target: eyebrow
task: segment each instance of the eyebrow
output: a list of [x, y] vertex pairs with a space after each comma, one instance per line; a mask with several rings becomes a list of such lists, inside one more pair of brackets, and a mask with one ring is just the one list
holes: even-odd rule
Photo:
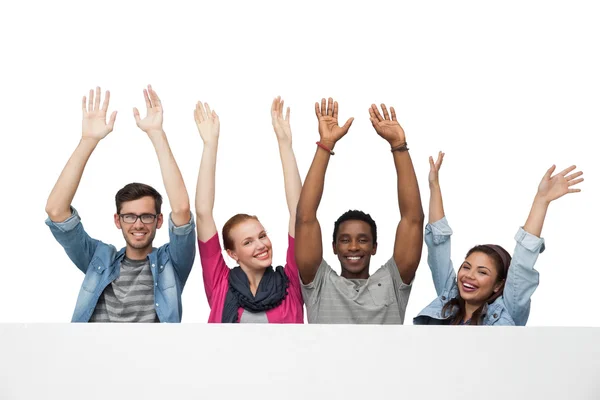
[[[241, 241], [243, 242], [250, 239], [254, 239], [252, 238], [254, 237], [250, 236], [245, 238]], [[262, 231], [257, 235], [260, 236], [263, 234], [266, 234], [266, 231], [264, 230]]]
[[[477, 266], [477, 268], [482, 268], [486, 269], [491, 272], [491, 271], [488, 267], [484, 266]], [[463, 260], [463, 265], [466, 264], [468, 264], [471, 268], [472, 266], [469, 262], [465, 260], [464, 262]]]

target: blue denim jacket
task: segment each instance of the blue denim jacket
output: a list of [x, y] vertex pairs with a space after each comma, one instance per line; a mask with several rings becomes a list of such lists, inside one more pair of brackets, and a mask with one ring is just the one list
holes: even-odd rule
[[[46, 222], [55, 238], [63, 247], [70, 259], [85, 274], [71, 322], [88, 322], [95, 309], [99, 297], [107, 286], [120, 275], [120, 265], [125, 253], [125, 247], [118, 251], [115, 247], [92, 238], [85, 232], [78, 212], [72, 207], [72, 216], [63, 222], [52, 222], [49, 217]], [[169, 243], [155, 249], [148, 255], [154, 282], [155, 309], [160, 322], [181, 322], [182, 315], [181, 294], [194, 262], [196, 248], [195, 225], [192, 215], [188, 224], [176, 227], [169, 215]]]
[[[534, 268], [538, 255], [545, 250], [544, 240], [526, 232], [520, 227], [515, 237], [516, 244], [502, 296], [496, 299], [493, 303], [488, 305], [482, 324], [487, 325], [512, 325], [525, 326], [528, 319], [530, 310], [530, 300], [539, 283], [539, 274]], [[445, 217], [431, 224], [427, 224], [425, 230], [425, 240], [428, 250], [428, 264], [430, 268], [438, 297], [415, 317], [413, 321], [414, 325], [429, 324], [444, 324], [444, 320], [451, 318], [451, 312], [447, 312], [447, 317], [443, 318], [441, 314], [443, 307], [452, 299], [457, 297], [459, 292], [455, 273], [451, 259], [451, 239], [452, 231]]]

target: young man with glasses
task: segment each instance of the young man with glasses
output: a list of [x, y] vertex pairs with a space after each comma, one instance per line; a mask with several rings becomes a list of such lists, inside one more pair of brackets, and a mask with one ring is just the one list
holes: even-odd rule
[[46, 210], [48, 217], [46, 222], [57, 241], [62, 245], [70, 259], [85, 275], [72, 319], [73, 322], [180, 322], [182, 313], [181, 294], [194, 261], [196, 244], [195, 226], [190, 209], [188, 193], [162, 127], [162, 108], [160, 100], [150, 85], [144, 92], [148, 115], [141, 120], [138, 110], [134, 108], [134, 116], [137, 124], [149, 137], [157, 154], [165, 187], [172, 211], [169, 220], [169, 243], [154, 249], [152, 243], [156, 233], [163, 223], [163, 216], [161, 212], [162, 197], [153, 187], [138, 183], [131, 183], [122, 188], [115, 197], [117, 211], [114, 217], [115, 225], [121, 230], [127, 246], [119, 251], [114, 247], [92, 238], [85, 232], [78, 213], [71, 205], [87, 162], [98, 143], [112, 131], [116, 117], [116, 110], [105, 123], [110, 95], [106, 90], [104, 102], [100, 108], [100, 87], [90, 91], [88, 103], [83, 97], [83, 116], [82, 139], [62, 172], [47, 201]]

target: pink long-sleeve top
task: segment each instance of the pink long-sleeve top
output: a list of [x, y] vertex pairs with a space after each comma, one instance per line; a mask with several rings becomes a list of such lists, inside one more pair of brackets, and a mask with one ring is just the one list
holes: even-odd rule
[[[209, 317], [208, 323], [221, 323], [223, 310], [228, 287], [228, 278], [230, 270], [226, 264], [222, 252], [222, 248], [217, 232], [213, 237], [205, 242], [198, 240], [199, 251], [203, 274], [204, 286], [211, 311]], [[288, 235], [288, 247], [284, 271], [289, 280], [288, 294], [279, 306], [266, 311], [266, 315], [269, 323], [304, 323], [303, 304], [298, 269], [294, 258], [295, 239]], [[238, 322], [244, 310], [241, 306], [238, 310]]]

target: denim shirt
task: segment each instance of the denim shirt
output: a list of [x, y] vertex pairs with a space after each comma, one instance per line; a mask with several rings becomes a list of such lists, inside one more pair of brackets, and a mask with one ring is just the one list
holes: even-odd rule
[[[487, 305], [482, 322], [483, 325], [510, 325], [525, 326], [529, 316], [531, 297], [539, 283], [539, 274], [534, 268], [538, 255], [546, 249], [544, 239], [535, 236], [520, 228], [515, 236], [516, 245], [504, 287], [503, 294], [492, 303]], [[427, 224], [425, 230], [425, 240], [428, 250], [428, 264], [430, 268], [438, 297], [424, 309], [413, 319], [413, 324], [417, 325], [426, 324], [432, 325], [443, 324], [452, 317], [452, 310], [447, 310], [446, 317], [442, 317], [442, 310], [445, 304], [459, 295], [456, 276], [451, 259], [451, 239], [452, 231], [445, 217], [431, 224]]]
[[[121, 262], [125, 254], [125, 247], [118, 251], [115, 247], [92, 238], [85, 231], [78, 212], [72, 207], [72, 215], [63, 222], [52, 222], [49, 217], [45, 222], [49, 227], [56, 240], [60, 243], [71, 260], [85, 275], [78, 297], [71, 322], [88, 322], [94, 311], [99, 298], [106, 287], [120, 275]], [[179, 227], [175, 226], [170, 215], [168, 224], [170, 242], [158, 248], [154, 248], [148, 256], [154, 283], [155, 309], [160, 322], [181, 322], [182, 315], [181, 294], [194, 262], [196, 245], [194, 220], [192, 215], [188, 223]]]

